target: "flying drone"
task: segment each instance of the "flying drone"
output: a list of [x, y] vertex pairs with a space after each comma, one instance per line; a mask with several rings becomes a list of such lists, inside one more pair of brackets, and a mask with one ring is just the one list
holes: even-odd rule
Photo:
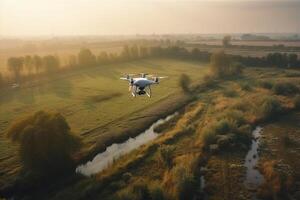
[[[142, 74], [127, 74], [126, 77], [122, 77], [119, 79], [124, 80], [125, 80], [129, 82], [129, 92], [131, 92], [132, 96], [135, 97], [138, 95], [140, 96], [145, 95], [149, 96], [150, 98], [152, 94], [151, 89], [151, 85], [155, 84], [159, 84], [159, 80], [168, 77], [159, 77], [151, 75], [144, 73], [140, 73]], [[140, 77], [133, 77], [137, 75], [140, 75]]]

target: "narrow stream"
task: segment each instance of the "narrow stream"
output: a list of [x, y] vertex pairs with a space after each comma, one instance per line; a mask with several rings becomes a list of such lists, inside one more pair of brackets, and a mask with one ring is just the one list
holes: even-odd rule
[[254, 138], [252, 141], [251, 147], [246, 156], [244, 165], [247, 169], [246, 170], [246, 179], [244, 183], [249, 190], [256, 190], [259, 185], [264, 181], [264, 177], [263, 176], [256, 167], [259, 159], [258, 150], [260, 139], [260, 138], [262, 131], [262, 127], [258, 126], [253, 130], [252, 134]]
[[133, 138], [129, 138], [128, 140], [124, 142], [119, 144], [115, 143], [107, 147], [105, 151], [96, 155], [93, 159], [92, 161], [89, 161], [85, 164], [79, 165], [76, 169], [76, 173], [80, 173], [86, 176], [90, 176], [99, 172], [100, 172], [111, 165], [117, 159], [121, 156], [124, 155], [146, 143], [153, 140], [161, 134], [154, 132], [154, 128], [157, 126], [166, 122], [178, 114], [177, 112], [173, 114], [168, 116], [165, 119], [161, 119], [152, 124], [149, 128], [137, 136]]

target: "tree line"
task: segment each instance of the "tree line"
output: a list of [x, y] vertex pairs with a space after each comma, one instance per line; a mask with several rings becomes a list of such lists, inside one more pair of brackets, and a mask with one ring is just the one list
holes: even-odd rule
[[[67, 60], [67, 63], [62, 66], [59, 56], [51, 55], [42, 56], [36, 55], [32, 56], [28, 55], [23, 57], [12, 57], [8, 59], [7, 64], [8, 70], [12, 73], [14, 83], [20, 83], [23, 77], [37, 75], [44, 73], [49, 74], [54, 73], [60, 70], [93, 67], [105, 64], [117, 63], [152, 57], [164, 57], [180, 59], [196, 60], [206, 62], [210, 60], [212, 53], [206, 51], [202, 51], [197, 48], [191, 50], [178, 46], [169, 46], [165, 47], [159, 46], [153, 46], [149, 47], [133, 45], [131, 46], [125, 45], [120, 53], [110, 53], [103, 51], [96, 55], [88, 48], [81, 49], [77, 55], [70, 55]], [[293, 53], [288, 54], [286, 53], [270, 53], [262, 57], [257, 57], [237, 55], [230, 55], [230, 59], [233, 61], [238, 62], [246, 66], [267, 67], [294, 68], [300, 68], [300, 61], [297, 54]], [[0, 87], [5, 85], [7, 83], [12, 82], [12, 80], [8, 81], [3, 78], [0, 73]], [[27, 74], [23, 73], [24, 69], [27, 69]]]
[[28, 56], [20, 57], [10, 57], [7, 61], [7, 66], [8, 70], [12, 73], [16, 83], [20, 83], [21, 79], [24, 75], [22, 74], [25, 68], [27, 71], [29, 76], [33, 74], [33, 73], [38, 74], [42, 72], [52, 73], [56, 71], [60, 68], [60, 60], [57, 56], [51, 55], [47, 55], [42, 57], [38, 55], [33, 55], [35, 56], [26, 55]]

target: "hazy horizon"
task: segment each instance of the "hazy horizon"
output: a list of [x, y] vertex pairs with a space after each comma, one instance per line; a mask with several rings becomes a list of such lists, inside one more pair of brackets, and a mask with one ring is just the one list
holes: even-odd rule
[[300, 33], [300, 1], [266, 0], [268, 1], [227, 0], [211, 1], [199, 0], [191, 1], [155, 0], [122, 0], [112, 1], [104, 0], [100, 1], [92, 0], [87, 1], [81, 0], [68, 0], [64, 1], [54, 0], [0, 0], [0, 36], [50, 36], [105, 35], [131, 35], [140, 34], [144, 35], [157, 34], [203, 34], [242, 33]]

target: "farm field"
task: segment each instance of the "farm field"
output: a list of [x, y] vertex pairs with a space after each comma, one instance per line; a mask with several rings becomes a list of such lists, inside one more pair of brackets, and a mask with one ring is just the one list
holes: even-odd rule
[[[238, 40], [234, 40], [230, 43], [233, 45], [237, 45], [254, 46], [266, 46], [283, 45], [289, 47], [299, 47], [300, 45], [300, 41], [288, 41], [282, 40], [284, 41], [278, 40], [273, 40], [267, 41], [269, 40], [256, 41]], [[204, 40], [200, 41], [194, 42], [199, 44], [216, 45], [222, 45], [222, 40]]]
[[[290, 51], [274, 49], [275, 50], [268, 50], [249, 48], [251, 49], [243, 48], [243, 49], [232, 47], [228, 47], [224, 49], [225, 52], [232, 55], [237, 55], [255, 57], [261, 57], [266, 56], [270, 53], [280, 52], [281, 53], [285, 53], [289, 54], [290, 53], [294, 53], [298, 55], [298, 57], [300, 56], [300, 52], [298, 51]], [[217, 47], [213, 46], [207, 46], [207, 47], [202, 45], [200, 46], [195, 45], [199, 50], [211, 52], [214, 52], [219, 50], [223, 48], [220, 44], [216, 44], [221, 46]], [[195, 47], [187, 47], [187, 49], [191, 50]]]
[[[132, 113], [137, 112], [142, 114], [137, 117], [143, 117], [143, 109], [158, 103], [172, 94], [180, 93], [180, 89], [178, 85], [179, 76], [184, 72], [191, 77], [192, 81], [197, 82], [207, 72], [206, 63], [190, 62], [185, 62], [177, 60], [167, 59], [147, 59], [124, 63], [116, 64], [92, 68], [73, 72], [61, 79], [51, 80], [15, 90], [1, 91], [0, 106], [0, 136], [1, 140], [0, 145], [0, 160], [1, 164], [0, 175], [3, 176], [8, 176], [15, 173], [18, 168], [18, 161], [15, 146], [10, 143], [6, 138], [4, 133], [12, 120], [20, 118], [39, 110], [54, 111], [60, 112], [67, 120], [73, 132], [79, 135], [92, 129], [103, 126], [113, 121], [126, 122], [126, 117]], [[128, 83], [118, 79], [127, 73], [139, 73], [141, 72], [154, 73], [159, 75], [168, 76], [169, 78], [162, 81], [158, 87], [153, 86], [153, 98], [143, 97], [133, 98], [128, 91]], [[85, 134], [83, 137], [84, 142], [94, 140]], [[102, 134], [100, 129], [96, 134]], [[1, 180], [7, 180], [2, 176]]]

